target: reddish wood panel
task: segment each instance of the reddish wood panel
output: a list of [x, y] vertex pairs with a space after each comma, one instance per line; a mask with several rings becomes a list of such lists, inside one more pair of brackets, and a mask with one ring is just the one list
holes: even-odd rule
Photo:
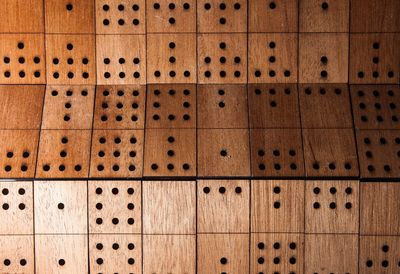
[[0, 14], [2, 14], [2, 23], [0, 26], [0, 33], [44, 33], [44, 14], [43, 0], [14, 0], [12, 1], [3, 1], [0, 7]]

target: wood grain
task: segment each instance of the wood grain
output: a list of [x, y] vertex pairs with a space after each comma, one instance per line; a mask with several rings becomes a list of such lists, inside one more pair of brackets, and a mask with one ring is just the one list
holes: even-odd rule
[[12, 1], [3, 1], [2, 5], [0, 5], [0, 14], [2, 14], [2, 23], [0, 26], [0, 33], [44, 33], [44, 11], [43, 0], [14, 0]]
[[[34, 239], [33, 235], [26, 235], [22, 236], [12, 235], [6, 236], [0, 236], [0, 244], [2, 248], [2, 253], [0, 257], [2, 263], [0, 265], [0, 271], [3, 273], [34, 273], [35, 264], [34, 253]], [[3, 263], [9, 260], [10, 264], [7, 266]]]

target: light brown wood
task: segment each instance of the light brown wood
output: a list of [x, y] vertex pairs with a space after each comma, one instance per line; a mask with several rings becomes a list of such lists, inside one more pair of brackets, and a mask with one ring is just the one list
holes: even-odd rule
[[[26, 236], [7, 235], [9, 236], [0, 236], [0, 245], [2, 249], [2, 253], [0, 256], [1, 263], [0, 268], [1, 273], [34, 273], [34, 243], [33, 236], [24, 235]], [[6, 261], [10, 263], [9, 265], [5, 265]]]
[[43, 0], [14, 0], [12, 1], [3, 1], [2, 5], [0, 5], [0, 14], [2, 14], [2, 23], [0, 26], [0, 33], [44, 33], [44, 15]]

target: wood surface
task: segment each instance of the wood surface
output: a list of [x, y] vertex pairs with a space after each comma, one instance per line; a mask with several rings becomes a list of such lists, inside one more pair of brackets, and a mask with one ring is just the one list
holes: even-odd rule
[[[0, 245], [2, 249], [2, 253], [0, 256], [1, 261], [0, 268], [1, 273], [34, 273], [35, 266], [34, 249], [34, 235], [8, 235], [6, 236], [0, 236]], [[10, 264], [9, 265], [5, 265], [6, 260], [8, 260]]]
[[0, 14], [2, 14], [2, 23], [0, 26], [0, 33], [44, 33], [44, 0], [14, 0], [12, 1], [3, 1], [0, 7]]

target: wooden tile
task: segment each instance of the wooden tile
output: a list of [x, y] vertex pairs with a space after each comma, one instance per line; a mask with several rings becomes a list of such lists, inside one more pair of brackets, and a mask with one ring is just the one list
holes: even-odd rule
[[45, 15], [46, 19], [45, 23], [46, 29], [46, 33], [66, 33], [70, 34], [95, 33], [94, 0], [44, 0], [45, 6]]
[[349, 32], [349, 20], [350, 0], [346, 0], [328, 1], [322, 2], [318, 0], [304, 0], [299, 2], [299, 12], [300, 32]]
[[97, 83], [102, 85], [131, 84], [146, 84], [146, 48], [145, 35], [96, 35], [96, 47], [97, 69]]
[[87, 235], [35, 235], [35, 245], [36, 273], [56, 273], [60, 274], [75, 273], [88, 273], [88, 242]]
[[232, 84], [247, 83], [247, 38], [246, 34], [200, 34], [198, 37], [198, 83], [213, 83]]
[[249, 0], [249, 32], [298, 32], [298, 0], [278, 1], [269, 1]]
[[148, 88], [146, 101], [147, 105], [146, 112], [146, 128], [196, 128], [196, 85], [149, 85]]
[[400, 106], [400, 87], [393, 85], [382, 86], [380, 85], [351, 85], [351, 91], [352, 105], [355, 127], [359, 129], [400, 129], [400, 125], [399, 121], [400, 117], [400, 111], [398, 107]]
[[91, 158], [90, 173], [90, 177], [113, 178], [127, 178], [142, 177], [143, 160], [144, 130], [94, 130], [92, 140]]
[[144, 34], [146, 26], [145, 17], [145, 0], [95, 0], [96, 8], [96, 34]]
[[248, 85], [250, 128], [300, 128], [300, 120], [297, 85], [281, 85], [277, 84], [273, 85], [269, 84], [258, 84], [256, 85]]
[[178, 0], [168, 1], [150, 0], [146, 2], [146, 15], [147, 33], [186, 33], [190, 32], [195, 33], [196, 31], [196, 0]]
[[400, 130], [357, 130], [357, 142], [361, 176], [363, 178], [398, 178], [400, 175], [400, 168], [399, 164], [400, 154]]
[[300, 34], [299, 39], [299, 83], [348, 83], [348, 61], [349, 47], [348, 34], [343, 33], [331, 34], [324, 33], [326, 34], [312, 33], [314, 34]]
[[94, 124], [94, 129], [144, 129], [145, 113], [146, 86], [124, 86], [97, 86], [95, 103]]
[[90, 181], [88, 184], [88, 192], [89, 222], [89, 233], [141, 233], [141, 181]]
[[388, 183], [380, 182], [375, 183], [371, 182], [372, 183], [362, 183], [360, 186], [360, 208], [361, 206], [360, 215], [360, 235], [400, 235], [400, 221], [398, 217], [398, 211], [400, 207], [400, 185], [397, 183]]
[[147, 83], [196, 83], [197, 72], [196, 69], [196, 34], [147, 34]]
[[197, 237], [198, 241], [197, 250], [197, 256], [198, 260], [197, 265], [199, 274], [214, 273], [246, 273], [249, 269], [249, 234], [199, 234]]
[[302, 138], [300, 129], [252, 129], [250, 132], [251, 154], [252, 175], [257, 177], [261, 176], [288, 177], [298, 177], [305, 176]]
[[90, 148], [91, 134], [90, 130], [42, 130], [40, 136], [39, 151], [38, 156], [36, 178], [86, 178], [88, 175]]
[[[198, 130], [198, 176], [202, 177], [225, 176], [250, 176], [250, 164], [249, 133], [247, 129], [206, 129], [204, 130]], [[211, 143], [210, 140], [214, 140]]]
[[305, 273], [358, 273], [358, 236], [354, 235], [333, 235], [313, 234], [309, 235], [305, 234]]
[[300, 234], [293, 234], [273, 233], [263, 234], [251, 234], [251, 273], [302, 273], [304, 268], [304, 235]]
[[400, 60], [400, 34], [388, 33], [382, 34], [350, 34], [350, 63], [349, 67], [350, 71], [350, 84], [376, 84], [390, 83], [395, 84], [399, 83], [400, 79], [399, 58]]
[[353, 130], [351, 129], [303, 129], [303, 142], [305, 162], [306, 176], [311, 177], [354, 177], [359, 175], [359, 171], [356, 147]]
[[277, 34], [272, 33], [268, 34], [249, 34], [249, 83], [296, 83], [297, 81], [298, 38], [298, 34]]
[[0, 7], [0, 14], [2, 14], [2, 23], [0, 26], [0, 33], [43, 33], [44, 29], [43, 0], [32, 0], [28, 1], [24, 0], [16, 0], [12, 1], [4, 1]]
[[196, 183], [193, 181], [143, 181], [143, 234], [196, 234]]
[[33, 234], [33, 200], [32, 181], [26, 181], [10, 182], [2, 181], [0, 184], [1, 193], [0, 194], [0, 203], [2, 206], [0, 210], [0, 219], [4, 221], [0, 223], [0, 235], [7, 234]]
[[34, 181], [34, 188], [35, 233], [40, 234], [70, 233], [87, 233], [87, 181]]
[[338, 84], [332, 85], [319, 85], [316, 84], [312, 85], [299, 85], [299, 98], [301, 117], [301, 123], [303, 128], [352, 128], [353, 126], [348, 86], [343, 84], [343, 85]]
[[1, 260], [0, 269], [1, 273], [34, 273], [34, 251], [33, 236], [24, 235], [26, 236], [7, 235], [9, 236], [0, 236], [0, 245], [2, 248], [2, 253], [0, 256], [0, 262]]
[[0, 56], [2, 60], [0, 67], [0, 84], [46, 84], [46, 79], [44, 40], [44, 34], [0, 34]]
[[251, 232], [304, 232], [304, 181], [258, 180], [253, 180], [251, 183]]
[[236, 180], [232, 181], [226, 180], [199, 180], [197, 188], [197, 233], [249, 233], [250, 193], [250, 185], [249, 181], [241, 180]]
[[130, 273], [141, 273], [142, 266], [141, 235], [117, 234], [111, 235], [89, 235], [90, 273], [124, 273], [124, 271], [128, 271]]
[[196, 175], [196, 129], [147, 129], [146, 131], [144, 157], [144, 176], [155, 177], [170, 177], [181, 176], [188, 177]]
[[47, 86], [43, 112], [43, 119], [41, 127], [43, 129], [91, 129], [92, 125], [95, 90], [94, 86]]
[[196, 273], [196, 235], [143, 235], [143, 273], [181, 273], [192, 274]]
[[33, 178], [35, 174], [36, 163], [38, 142], [39, 140], [39, 130], [0, 130], [0, 140], [3, 140], [0, 144], [0, 178]]
[[83, 85], [96, 84], [95, 45], [95, 40], [94, 35], [46, 35], [46, 51], [47, 83], [50, 84]]

